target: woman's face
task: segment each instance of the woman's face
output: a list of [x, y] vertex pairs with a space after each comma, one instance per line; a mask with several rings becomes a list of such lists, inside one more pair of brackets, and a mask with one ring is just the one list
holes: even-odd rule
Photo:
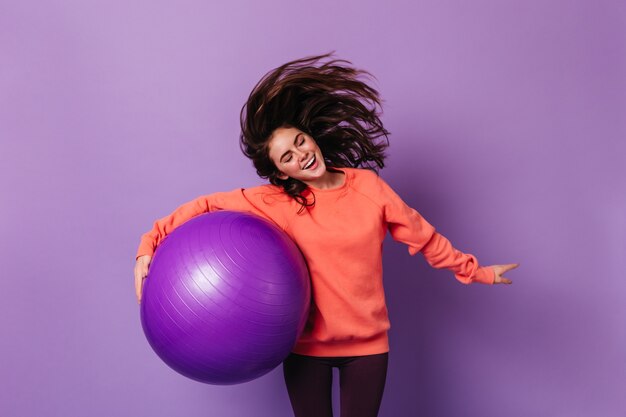
[[269, 143], [269, 156], [277, 168], [282, 174], [277, 177], [284, 180], [289, 177], [299, 180], [305, 183], [314, 182], [322, 177], [326, 172], [326, 168], [321, 151], [312, 137], [296, 128], [290, 127], [282, 127], [276, 129], [273, 133]]

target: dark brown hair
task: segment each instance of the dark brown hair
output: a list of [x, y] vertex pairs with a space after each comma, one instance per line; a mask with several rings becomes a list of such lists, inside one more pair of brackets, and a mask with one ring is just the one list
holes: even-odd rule
[[379, 117], [382, 113], [381, 100], [378, 91], [359, 79], [361, 75], [375, 77], [368, 72], [350, 67], [351, 62], [340, 59], [329, 59], [335, 51], [321, 55], [307, 57], [289, 62], [266, 73], [253, 89], [241, 110], [240, 117], [241, 126], [240, 145], [242, 152], [252, 160], [258, 175], [269, 180], [274, 185], [282, 186], [284, 190], [304, 207], [311, 204], [301, 193], [308, 187], [304, 182], [290, 178], [282, 180], [276, 176], [280, 173], [269, 156], [269, 140], [274, 130], [280, 127], [295, 127], [313, 137], [320, 149], [329, 170], [335, 167], [362, 167], [374, 170], [384, 167], [385, 149], [389, 146], [388, 133]]

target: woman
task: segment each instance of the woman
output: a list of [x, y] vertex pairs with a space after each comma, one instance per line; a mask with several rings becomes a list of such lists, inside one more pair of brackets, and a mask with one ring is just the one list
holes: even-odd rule
[[450, 269], [462, 283], [512, 283], [502, 274], [518, 266], [514, 264], [481, 267], [474, 256], [458, 251], [415, 210], [407, 205], [376, 173], [375, 168], [383, 168], [388, 134], [379, 117], [379, 93], [358, 78], [368, 72], [351, 68], [345, 60], [326, 60], [332, 53], [289, 62], [267, 73], [254, 88], [242, 110], [240, 143], [243, 153], [252, 160], [259, 176], [269, 180], [269, 184], [202, 196], [179, 207], [171, 214], [156, 221], [152, 229], [143, 235], [136, 255], [135, 280], [138, 301], [154, 250], [167, 234], [189, 219], [202, 213], [217, 210], [237, 210], [251, 212], [273, 221], [295, 241], [306, 259], [312, 283], [312, 306], [307, 325], [292, 352], [283, 365], [284, 377], [295, 416], [332, 416], [331, 396], [332, 366], [340, 369], [341, 417], [377, 416], [385, 383], [389, 348], [387, 334], [389, 324], [382, 282], [382, 243], [388, 229], [394, 239], [407, 244], [410, 255], [421, 252], [432, 267]]

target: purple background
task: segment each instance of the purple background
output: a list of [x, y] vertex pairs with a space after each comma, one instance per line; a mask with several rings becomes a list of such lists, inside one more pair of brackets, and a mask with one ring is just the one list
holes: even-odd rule
[[198, 384], [171, 371], [151, 350], [141, 330], [133, 280], [134, 257], [140, 235], [177, 206], [199, 195], [262, 183], [237, 146], [239, 109], [262, 74], [288, 60], [330, 51], [373, 73], [385, 103], [383, 120], [391, 133], [390, 158], [381, 175], [459, 249], [476, 255], [483, 265], [520, 262], [522, 267], [509, 273], [513, 286], [462, 286], [449, 272], [430, 268], [421, 255], [410, 257], [405, 246], [389, 239], [385, 247], [385, 282], [392, 323], [390, 369], [380, 416], [479, 417], [579, 416], [626, 417], [626, 282], [624, 278], [626, 245], [626, 3], [619, 1], [319, 1], [315, 2], [85, 1], [3, 1], [0, 8], [0, 416], [287, 416], [291, 413], [280, 369], [250, 383], [227, 387]]

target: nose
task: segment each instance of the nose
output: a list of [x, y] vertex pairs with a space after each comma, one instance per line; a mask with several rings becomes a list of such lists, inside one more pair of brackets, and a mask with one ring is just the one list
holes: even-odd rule
[[306, 160], [308, 153], [305, 151], [297, 151], [298, 153], [298, 159], [300, 162], [304, 162]]

